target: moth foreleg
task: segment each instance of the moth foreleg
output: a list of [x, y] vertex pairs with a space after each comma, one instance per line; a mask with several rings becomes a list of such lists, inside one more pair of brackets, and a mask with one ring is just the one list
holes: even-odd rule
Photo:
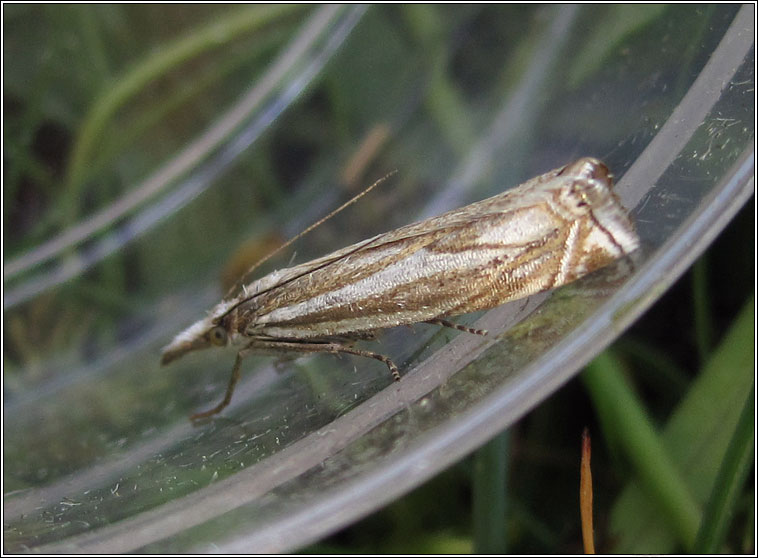
[[487, 330], [478, 329], [472, 328], [454, 323], [443, 319], [432, 319], [425, 322], [427, 323], [442, 326], [455, 329], [477, 335], [487, 335]]
[[196, 413], [190, 416], [190, 420], [193, 421], [210, 417], [221, 412], [224, 408], [228, 406], [231, 400], [235, 387], [239, 380], [240, 376], [241, 360], [251, 351], [244, 349], [237, 354], [231, 377], [223, 400], [215, 407], [207, 411]]
[[337, 342], [299, 342], [280, 340], [265, 340], [256, 339], [248, 347], [258, 350], [271, 350], [279, 352], [289, 352], [316, 353], [323, 352], [335, 354], [339, 353], [343, 353], [366, 357], [373, 358], [382, 362], [387, 366], [395, 382], [400, 379], [399, 369], [391, 359], [381, 354], [359, 349], [355, 349], [348, 345]]

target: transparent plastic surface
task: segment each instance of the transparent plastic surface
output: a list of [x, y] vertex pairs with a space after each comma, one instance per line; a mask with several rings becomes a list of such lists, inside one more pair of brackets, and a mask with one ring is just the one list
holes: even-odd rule
[[[754, 191], [754, 7], [572, 6], [515, 6], [322, 7], [305, 13], [265, 66], [251, 70], [247, 82], [205, 125], [164, 157], [147, 158], [123, 191], [44, 240], [5, 254], [4, 542], [6, 551], [73, 552], [269, 552], [294, 550], [360, 518], [431, 477], [490, 439], [556, 390], [636, 318], [682, 273]], [[633, 266], [618, 264], [563, 288], [458, 320], [490, 331], [484, 338], [422, 325], [387, 332], [376, 346], [401, 366], [403, 381], [394, 384], [383, 363], [322, 355], [276, 364], [267, 356], [247, 358], [232, 404], [216, 419], [194, 427], [186, 416], [221, 399], [233, 361], [233, 353], [205, 351], [160, 368], [160, 347], [222, 297], [222, 279], [337, 206], [349, 193], [397, 167], [399, 175], [377, 193], [341, 214], [295, 245], [298, 262], [394, 227], [497, 193], [585, 154], [601, 158], [618, 178], [617, 193], [635, 220], [644, 245]], [[289, 264], [290, 252], [260, 273]], [[113, 282], [114, 270], [127, 270], [127, 279]], [[283, 152], [291, 155], [275, 165], [270, 158]], [[322, 107], [341, 106], [339, 116]]]

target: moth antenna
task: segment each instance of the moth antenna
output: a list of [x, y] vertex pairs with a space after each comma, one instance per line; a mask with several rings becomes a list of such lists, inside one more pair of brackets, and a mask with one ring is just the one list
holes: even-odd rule
[[356, 202], [386, 180], [399, 171], [395, 169], [377, 180], [369, 186], [336, 209], [332, 211], [327, 215], [311, 225], [272, 251], [252, 265], [252, 267], [244, 274], [240, 278], [229, 290], [223, 298], [227, 298], [242, 285], [244, 286], [244, 279], [248, 277], [251, 273], [275, 255], [334, 216]]

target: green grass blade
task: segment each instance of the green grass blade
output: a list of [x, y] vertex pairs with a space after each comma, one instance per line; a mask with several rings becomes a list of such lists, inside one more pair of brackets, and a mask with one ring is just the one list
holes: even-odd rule
[[506, 552], [506, 533], [505, 524], [506, 502], [505, 503], [508, 444], [509, 435], [507, 431], [500, 434], [474, 453], [473, 512], [473, 522], [474, 554], [500, 554]]
[[700, 520], [700, 510], [675, 463], [672, 459], [647, 415], [642, 404], [633, 391], [622, 371], [622, 365], [610, 349], [599, 355], [587, 368], [582, 377], [591, 394], [604, 428], [616, 432], [625, 454], [631, 462], [647, 494], [653, 499], [655, 507], [660, 510], [660, 520], [666, 522], [677, 535], [681, 543], [688, 549], [693, 545]]
[[755, 391], [754, 386], [745, 403], [735, 432], [715, 482], [695, 544], [695, 553], [712, 554], [718, 553], [724, 543], [729, 525], [736, 509], [741, 489], [754, 463], [754, 438], [755, 426], [754, 403]]
[[[686, 396], [671, 416], [661, 434], [661, 440], [671, 458], [675, 462], [698, 506], [704, 506], [710, 495], [745, 402], [745, 397], [754, 384], [754, 297], [750, 297], [706, 365], [693, 382]], [[670, 553], [681, 549], [676, 536], [668, 525], [666, 515], [638, 481], [632, 480], [616, 502], [611, 513], [611, 535], [616, 542], [613, 552], [628, 553]]]

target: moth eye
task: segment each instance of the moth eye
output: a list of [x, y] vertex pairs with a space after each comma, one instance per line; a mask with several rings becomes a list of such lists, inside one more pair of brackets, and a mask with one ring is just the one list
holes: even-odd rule
[[209, 336], [211, 344], [218, 346], [226, 345], [227, 339], [227, 333], [224, 327], [218, 326], [212, 329]]
[[583, 208], [592, 205], [593, 199], [593, 191], [590, 185], [586, 184], [574, 183], [572, 189], [572, 193], [575, 198], [575, 204], [576, 208]]

